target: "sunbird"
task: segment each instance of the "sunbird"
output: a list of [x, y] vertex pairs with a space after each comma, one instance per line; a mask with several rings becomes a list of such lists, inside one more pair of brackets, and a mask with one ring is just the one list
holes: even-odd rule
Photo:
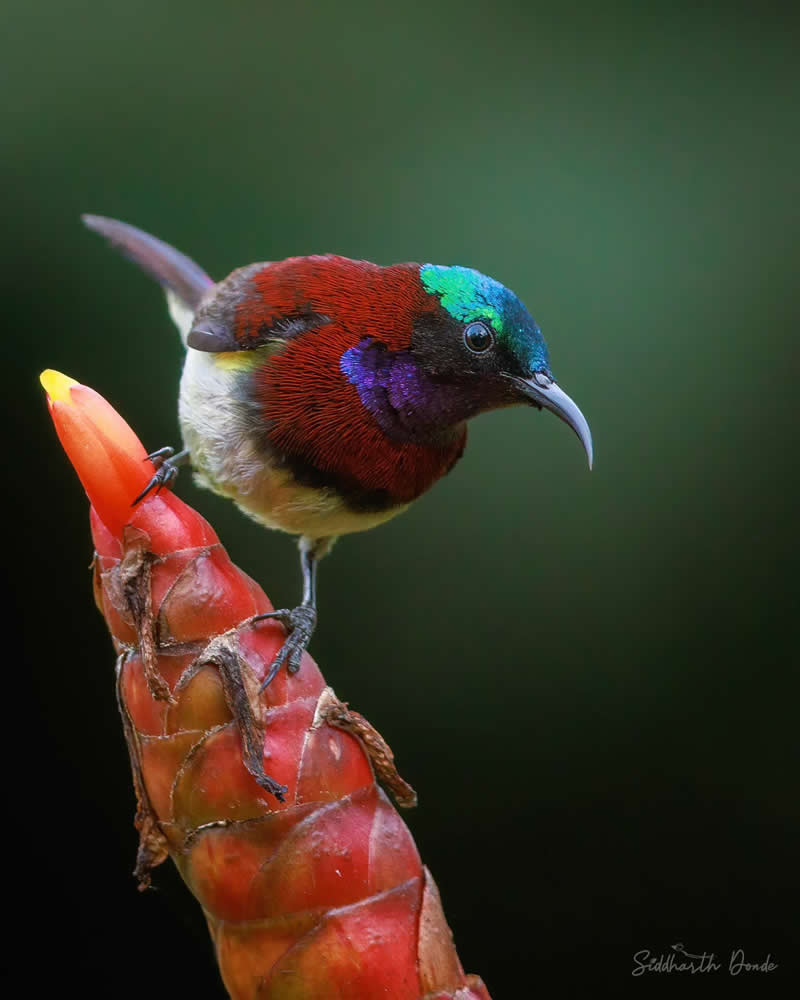
[[592, 467], [593, 449], [590, 429], [578, 406], [554, 381], [543, 333], [518, 297], [499, 282], [469, 267], [411, 263], [384, 266], [331, 254], [295, 257], [243, 266], [216, 284], [195, 262], [164, 242], [128, 224], [101, 216], [83, 215], [83, 221], [164, 286], [170, 312], [187, 349], [179, 390], [179, 417], [184, 449], [162, 448], [148, 456], [156, 470], [147, 488], [133, 503], [174, 480], [180, 465], [190, 460], [199, 484], [231, 499], [260, 524], [298, 536], [304, 587], [300, 605], [256, 617], [277, 619], [288, 633], [263, 682], [264, 688], [283, 664], [295, 673], [317, 623], [316, 567], [338, 536], [375, 527], [402, 512], [454, 466], [464, 453], [469, 419], [484, 411], [520, 404], [551, 410], [575, 431]]

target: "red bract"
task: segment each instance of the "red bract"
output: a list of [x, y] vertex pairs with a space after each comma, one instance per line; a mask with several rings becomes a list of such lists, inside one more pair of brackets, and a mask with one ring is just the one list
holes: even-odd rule
[[410, 792], [393, 769], [391, 752], [363, 719], [338, 701], [307, 654], [297, 675], [281, 671], [262, 694], [258, 688], [284, 636], [274, 622], [251, 624], [252, 616], [273, 608], [261, 589], [232, 563], [209, 524], [166, 489], [131, 509], [131, 501], [146, 485], [152, 472], [137, 436], [101, 396], [56, 372], [41, 376], [59, 437], [89, 496], [95, 548], [95, 596], [109, 626], [118, 655], [118, 696], [137, 796], [140, 845], [136, 872], [146, 886], [150, 869], [170, 855], [207, 916], [225, 986], [234, 1000], [388, 1000], [489, 1000], [479, 978], [463, 975], [431, 876], [421, 864], [412, 837], [375, 778], [376, 772], [402, 797]]

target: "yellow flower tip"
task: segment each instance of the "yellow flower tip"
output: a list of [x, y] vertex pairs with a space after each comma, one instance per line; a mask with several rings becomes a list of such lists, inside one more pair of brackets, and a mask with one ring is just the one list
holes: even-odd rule
[[40, 373], [40, 381], [46, 392], [51, 402], [59, 401], [71, 404], [72, 402], [70, 391], [72, 387], [81, 384], [76, 380], [54, 370], [48, 369]]

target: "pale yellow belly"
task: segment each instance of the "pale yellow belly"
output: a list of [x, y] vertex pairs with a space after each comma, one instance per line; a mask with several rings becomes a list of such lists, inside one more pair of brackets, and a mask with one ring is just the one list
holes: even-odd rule
[[246, 491], [242, 492], [233, 482], [221, 483], [202, 470], [195, 469], [195, 480], [217, 493], [232, 499], [243, 512], [265, 526], [290, 533], [317, 538], [341, 535], [370, 529], [388, 520], [407, 509], [407, 504], [380, 512], [356, 512], [349, 508], [335, 493], [311, 489], [297, 484], [285, 470], [265, 469], [255, 482], [248, 483]]
[[[197, 482], [217, 493], [230, 498], [249, 516], [268, 527], [314, 538], [333, 536], [367, 530], [390, 519], [405, 510], [408, 505], [401, 505], [385, 511], [364, 513], [352, 511], [334, 491], [314, 489], [297, 484], [286, 469], [268, 467], [250, 439], [247, 413], [242, 405], [240, 394], [242, 371], [234, 367], [227, 369], [209, 355], [189, 349], [181, 382], [179, 416], [185, 447], [189, 449]], [[252, 360], [256, 352], [246, 352]]]

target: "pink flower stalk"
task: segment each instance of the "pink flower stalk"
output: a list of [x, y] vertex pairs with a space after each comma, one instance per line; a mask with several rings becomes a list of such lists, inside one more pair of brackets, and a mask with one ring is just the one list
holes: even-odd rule
[[136, 873], [146, 887], [150, 870], [170, 855], [206, 914], [224, 983], [233, 1000], [490, 1000], [481, 979], [463, 974], [431, 875], [421, 864], [412, 836], [376, 780], [376, 774], [402, 804], [414, 796], [394, 770], [390, 749], [364, 720], [338, 701], [308, 654], [296, 675], [281, 671], [262, 694], [259, 687], [284, 635], [275, 622], [252, 623], [252, 617], [273, 607], [258, 585], [232, 564], [209, 523], [166, 489], [130, 507], [152, 475], [143, 446], [125, 422], [98, 393], [50, 370], [41, 376], [58, 435], [89, 497], [95, 549], [95, 598], [109, 626], [118, 656], [118, 698], [133, 771], [140, 842]]

